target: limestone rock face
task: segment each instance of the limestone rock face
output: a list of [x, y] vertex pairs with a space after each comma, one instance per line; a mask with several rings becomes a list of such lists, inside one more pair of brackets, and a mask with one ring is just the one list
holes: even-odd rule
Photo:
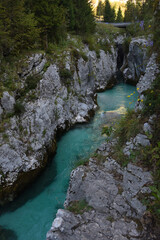
[[137, 85], [137, 90], [139, 94], [139, 97], [140, 101], [136, 103], [136, 110], [141, 110], [143, 107], [143, 103], [144, 97], [143, 92], [151, 88], [151, 85], [153, 81], [154, 81], [156, 77], [159, 72], [159, 67], [156, 61], [156, 55], [157, 54], [153, 53], [149, 60], [147, 64], [146, 70], [144, 75], [141, 76]]
[[1, 106], [0, 107], [0, 121], [3, 113], [3, 110]]
[[[65, 208], [74, 201], [85, 200], [92, 209], [87, 212], [86, 211], [81, 215], [72, 213], [65, 209], [63, 210], [58, 210], [56, 217], [49, 232], [47, 234], [47, 240], [52, 240], [56, 239], [61, 240], [72, 240], [85, 239], [90, 240], [94, 239], [99, 240], [118, 239], [128, 239], [132, 240], [137, 239], [143, 239], [143, 232], [139, 227], [141, 224], [141, 219], [146, 209], [146, 207], [139, 201], [139, 196], [145, 193], [150, 193], [150, 188], [148, 187], [152, 182], [152, 178], [150, 172], [144, 172], [140, 167], [130, 164], [123, 170], [118, 163], [112, 158], [106, 157], [106, 162], [97, 164], [96, 159], [91, 158], [89, 162], [89, 166], [82, 166], [72, 171], [69, 187], [65, 203]], [[98, 153], [107, 156], [108, 149], [112, 146], [108, 143], [99, 148]]]
[[[130, 163], [124, 168], [119, 165], [116, 160], [111, 157], [114, 150], [113, 146], [116, 144], [117, 140], [115, 139], [111, 142], [106, 142], [101, 145], [96, 152], [99, 156], [99, 158], [94, 157], [90, 158], [88, 166], [81, 166], [72, 171], [70, 178], [70, 182], [64, 206], [65, 210], [59, 209], [51, 228], [47, 234], [46, 239], [49, 240], [96, 240], [107, 240], [111, 239], [118, 240], [136, 240], [149, 240], [154, 239], [152, 232], [150, 233], [145, 224], [144, 218], [146, 213], [146, 207], [141, 201], [144, 197], [146, 195], [152, 199], [150, 185], [154, 184], [153, 183], [151, 174], [140, 167]], [[130, 52], [128, 58], [128, 67], [125, 71], [130, 75], [126, 75], [126, 79], [131, 79], [136, 82], [140, 78], [137, 88], [140, 94], [139, 98], [144, 99], [143, 91], [151, 87], [151, 84], [154, 80], [158, 71], [158, 67], [155, 60], [156, 56], [153, 54], [147, 64], [147, 61], [145, 45], [148, 42], [144, 39], [133, 39], [130, 46]], [[146, 135], [152, 133], [152, 129], [156, 116], [152, 115], [144, 124], [140, 132], [133, 138], [126, 142], [123, 151], [125, 156], [130, 156], [133, 151], [138, 150], [141, 146], [145, 147], [150, 145], [150, 141]], [[68, 210], [71, 205], [80, 201], [85, 200], [87, 204], [91, 207], [88, 211], [84, 210], [83, 214], [77, 214]], [[137, 103], [137, 108], [139, 107], [139, 103]]]
[[132, 83], [136, 84], [138, 81], [141, 75], [145, 73], [146, 66], [148, 61], [147, 53], [147, 49], [146, 47], [149, 41], [143, 38], [133, 38], [129, 46], [129, 52], [127, 56], [127, 61], [128, 65], [127, 68], [125, 68], [123, 72], [126, 82]]
[[14, 97], [9, 94], [9, 93], [5, 91], [4, 93], [3, 91], [3, 95], [1, 99], [1, 104], [4, 110], [8, 113], [12, 112], [14, 108], [15, 101]]
[[[37, 174], [46, 164], [46, 154], [49, 149], [50, 154], [55, 151], [56, 145], [54, 140], [57, 130], [61, 132], [67, 129], [74, 124], [78, 122], [86, 122], [93, 114], [96, 108], [96, 96], [95, 91], [105, 89], [116, 71], [117, 61], [117, 55], [116, 50], [112, 46], [111, 53], [100, 52], [100, 57], [97, 58], [96, 53], [85, 47], [84, 50], [88, 60], [84, 61], [83, 57], [79, 57], [76, 61], [71, 58], [70, 52], [65, 52], [65, 67], [62, 69], [56, 61], [44, 68], [47, 61], [45, 54], [34, 54], [26, 60], [23, 69], [19, 70], [18, 75], [20, 76], [22, 89], [25, 85], [25, 80], [28, 76], [38, 74], [41, 78], [36, 87], [28, 92], [22, 102], [24, 111], [17, 116], [11, 117], [3, 122], [3, 130], [0, 134], [0, 165], [1, 175], [0, 182], [1, 186], [0, 197], [0, 202], [3, 203], [10, 199], [9, 198], [13, 199], [17, 192], [33, 179], [33, 170]], [[14, 112], [15, 99], [7, 92], [3, 92], [3, 96], [0, 100], [1, 105], [0, 110], [0, 116], [4, 113]], [[67, 78], [61, 76], [66, 69], [71, 72]], [[16, 182], [20, 183], [20, 187]], [[21, 181], [17, 180], [21, 178]], [[28, 176], [26, 181], [26, 176]]]
[[126, 142], [126, 146], [123, 150], [124, 154], [128, 156], [132, 155], [131, 154], [131, 151], [136, 150], [138, 150], [141, 146], [145, 147], [150, 145], [150, 142], [148, 138], [145, 134], [140, 134], [139, 132], [135, 138], [130, 140], [131, 141]]

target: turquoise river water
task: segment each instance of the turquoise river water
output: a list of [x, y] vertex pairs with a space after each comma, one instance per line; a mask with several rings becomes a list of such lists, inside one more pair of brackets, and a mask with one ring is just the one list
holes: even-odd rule
[[[99, 108], [91, 122], [87, 124], [76, 125], [73, 129], [70, 130], [59, 139], [58, 144], [57, 152], [53, 160], [42, 174], [28, 189], [23, 192], [23, 194], [8, 206], [0, 210], [0, 240], [45, 240], [46, 233], [50, 229], [52, 222], [55, 217], [58, 208], [63, 208], [63, 202], [64, 202], [68, 185], [70, 173], [76, 162], [82, 158], [86, 158], [104, 141], [105, 137], [101, 135], [101, 129], [104, 124], [111, 124], [117, 116], [125, 111], [129, 107], [133, 107], [137, 97], [136, 87], [121, 83], [113, 88], [102, 93], [98, 93], [98, 102]], [[129, 94], [133, 93], [133, 95]], [[130, 97], [126, 96], [130, 95]]]

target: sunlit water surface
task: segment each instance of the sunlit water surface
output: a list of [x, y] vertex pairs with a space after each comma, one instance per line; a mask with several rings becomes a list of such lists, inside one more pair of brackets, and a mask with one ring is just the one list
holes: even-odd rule
[[[37, 181], [33, 184], [16, 200], [4, 209], [1, 209], [0, 224], [0, 240], [45, 240], [46, 233], [50, 229], [52, 221], [55, 217], [58, 208], [63, 208], [63, 202], [64, 202], [69, 180], [69, 176], [74, 164], [82, 158], [86, 158], [104, 141], [105, 137], [101, 135], [101, 129], [104, 124], [111, 124], [117, 116], [117, 115], [125, 112], [126, 108], [135, 106], [133, 105], [137, 97], [136, 89], [135, 87], [121, 83], [110, 90], [98, 94], [98, 100], [99, 108], [95, 115], [94, 119], [88, 124], [77, 125], [72, 129], [61, 137], [58, 143], [57, 153], [52, 161]], [[126, 97], [132, 93], [134, 94], [129, 97]]]

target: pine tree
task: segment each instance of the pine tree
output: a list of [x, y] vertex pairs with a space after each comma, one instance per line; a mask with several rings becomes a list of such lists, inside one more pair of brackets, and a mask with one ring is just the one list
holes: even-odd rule
[[159, 28], [160, 20], [160, 7], [159, 0], [156, 0], [154, 4], [154, 26], [153, 24], [154, 30], [154, 36], [153, 34], [154, 46], [155, 47], [157, 54], [158, 52], [158, 60], [160, 63], [160, 26]]
[[106, 0], [105, 2], [104, 17], [104, 22], [111, 22], [113, 17], [113, 15], [111, 7], [109, 0]]
[[126, 22], [130, 22], [135, 21], [135, 5], [133, 1], [134, 0], [128, 0], [126, 4], [126, 7], [124, 21]]
[[95, 30], [95, 22], [93, 12], [91, 7], [91, 3], [87, 0], [73, 0], [74, 5], [75, 17], [75, 24], [74, 29], [76, 33], [93, 33]]
[[62, 0], [61, 2], [63, 7], [66, 9], [66, 18], [67, 28], [72, 31], [73, 29], [74, 31], [75, 21], [75, 12], [73, 0]]
[[24, 4], [23, 0], [0, 0], [0, 6], [1, 6], [0, 10], [1, 14], [0, 23], [0, 30], [3, 36], [1, 40], [1, 47], [3, 50], [3, 55], [7, 55], [11, 52], [15, 54], [19, 53], [21, 50], [26, 49], [32, 48], [34, 44], [38, 37], [38, 31], [36, 27], [36, 22], [34, 18], [33, 14], [27, 14], [25, 13]]
[[96, 13], [98, 17], [99, 15], [99, 17], [103, 15], [104, 15], [104, 5], [101, 0], [100, 0], [98, 4]]
[[60, 40], [65, 38], [66, 30], [66, 11], [60, 0], [26, 0], [26, 8], [30, 11], [34, 13], [39, 27], [41, 31], [41, 36], [44, 48], [48, 49], [48, 45], [49, 41], [55, 42], [59, 42]]
[[118, 23], [123, 22], [123, 18], [121, 8], [119, 5], [118, 14], [117, 12], [116, 22]]
[[110, 22], [115, 22], [116, 17], [116, 13], [115, 8], [116, 7], [111, 8], [111, 15]]

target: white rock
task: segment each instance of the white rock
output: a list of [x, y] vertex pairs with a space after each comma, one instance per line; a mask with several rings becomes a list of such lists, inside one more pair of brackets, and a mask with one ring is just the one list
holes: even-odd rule
[[2, 93], [4, 94], [3, 95], [1, 99], [1, 103], [3, 108], [7, 113], [8, 111], [8, 113], [13, 111], [15, 102], [15, 98], [12, 96], [6, 91]]
[[56, 230], [61, 227], [62, 223], [63, 223], [63, 219], [60, 217], [56, 217], [52, 224], [52, 228], [51, 228], [53, 231]]

